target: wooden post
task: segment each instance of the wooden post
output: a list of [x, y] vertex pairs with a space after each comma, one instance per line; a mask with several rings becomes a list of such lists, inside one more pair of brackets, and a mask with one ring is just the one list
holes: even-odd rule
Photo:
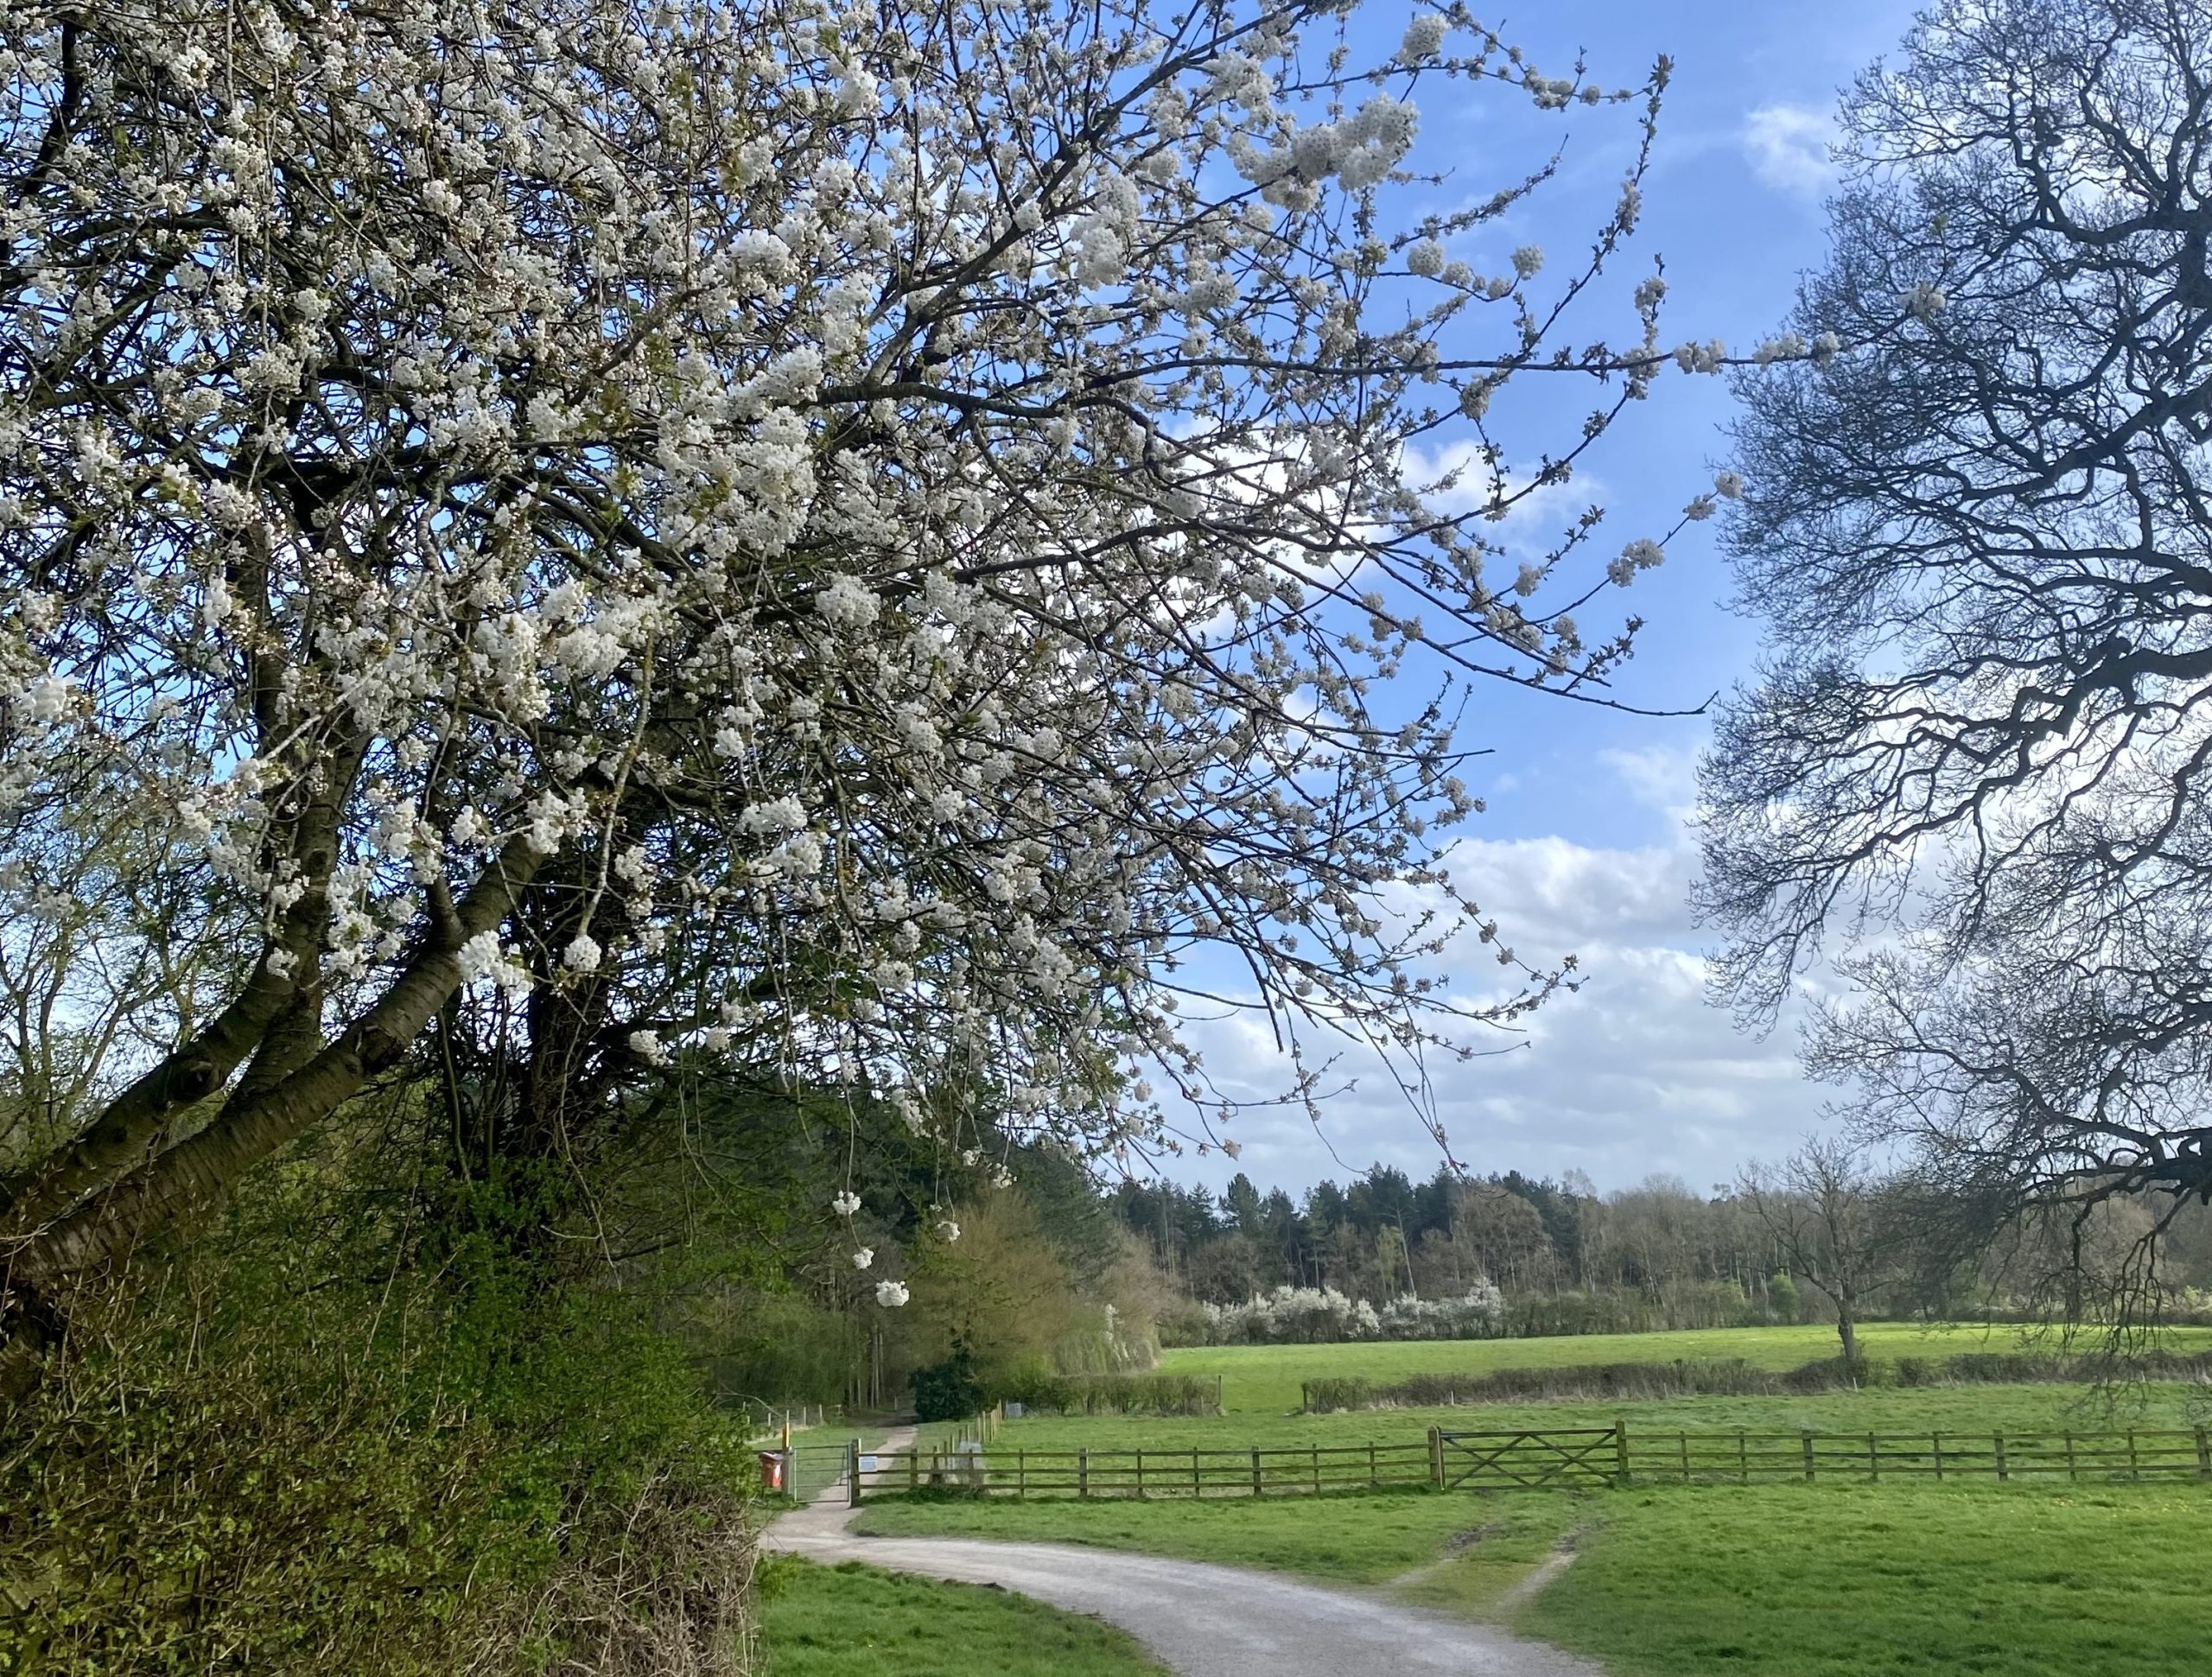
[[2131, 1478], [2139, 1478], [2138, 1462], [2136, 1431], [2132, 1428], [2127, 1432], [2128, 1448]]
[[1256, 1499], [1263, 1495], [1263, 1485], [1262, 1452], [1258, 1446], [1251, 1448], [1250, 1458], [1252, 1494]]
[[1746, 1429], [1738, 1427], [1739, 1483], [1749, 1484], [1747, 1454], [1747, 1442]]
[[1192, 1485], [1194, 1499], [1202, 1496], [1198, 1448], [1194, 1446], [1192, 1451]]
[[1809, 1429], [1801, 1430], [1801, 1440], [1804, 1477], [1807, 1483], [1813, 1483], [1815, 1477], [1815, 1467], [1814, 1435]]
[[2075, 1445], [2075, 1438], [2069, 1429], [2064, 1435], [2064, 1443], [2069, 1482], [2078, 1480]]
[[1618, 1481], [1621, 1485], [1626, 1485], [1630, 1477], [1630, 1456], [1628, 1442], [1628, 1427], [1624, 1418], [1617, 1418], [1615, 1428], [1615, 1455]]
[[1870, 1431], [1867, 1439], [1868, 1445], [1871, 1483], [1878, 1483], [1879, 1474], [1879, 1461], [1878, 1446], [1875, 1434]]
[[909, 1469], [909, 1489], [911, 1493], [919, 1488], [919, 1471], [918, 1467], [919, 1443], [918, 1439], [906, 1452]]
[[1443, 1449], [1440, 1429], [1433, 1426], [1429, 1430], [1429, 1444], [1431, 1482], [1434, 1489], [1442, 1490], [1445, 1486]]
[[1999, 1432], [1993, 1435], [1993, 1451], [1997, 1477], [2001, 1483], [2009, 1480], [2009, 1475], [2004, 1436]]
[[1088, 1448], [1078, 1450], [1078, 1498], [1084, 1499], [1088, 1497]]
[[1939, 1482], [1942, 1479], [1944, 1469], [1941, 1432], [1931, 1434], [1934, 1455], [1935, 1474]]
[[1135, 1451], [1135, 1495], [1138, 1500], [1145, 1500], [1144, 1475], [1144, 1451], [1140, 1448]]
[[847, 1455], [848, 1460], [849, 1507], [859, 1507], [861, 1502], [860, 1464], [860, 1442], [857, 1438], [849, 1440]]
[[1376, 1456], [1376, 1445], [1371, 1439], [1368, 1445], [1370, 1475], [1370, 1489], [1379, 1489], [1380, 1483]]
[[1026, 1500], [1026, 1451], [1017, 1448], [1017, 1478], [1016, 1486], [1018, 1500]]
[[2208, 1428], [2201, 1424], [2195, 1430], [2195, 1439], [2200, 1478], [2212, 1478], [2212, 1434], [2208, 1434]]
[[1313, 1490], [1317, 1492], [1322, 1489], [1318, 1444], [1310, 1447], [1312, 1478]]
[[1692, 1481], [1686, 1432], [1678, 1432], [1678, 1445], [1682, 1483], [1688, 1484]]

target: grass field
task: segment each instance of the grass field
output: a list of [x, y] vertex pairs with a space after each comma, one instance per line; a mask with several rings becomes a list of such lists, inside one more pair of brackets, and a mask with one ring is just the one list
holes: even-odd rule
[[[1224, 1409], [1230, 1413], [1283, 1413], [1299, 1407], [1301, 1381], [1323, 1375], [1365, 1378], [1380, 1384], [1427, 1373], [1488, 1372], [1510, 1368], [1737, 1358], [1762, 1368], [1785, 1369], [1839, 1355], [1839, 1342], [1832, 1327], [1794, 1326], [1500, 1340], [1392, 1342], [1327, 1345], [1302, 1344], [1181, 1349], [1162, 1353], [1162, 1372], [1221, 1376]], [[1859, 1330], [1863, 1353], [1874, 1357], [1943, 1356], [1974, 1351], [2011, 1351], [2024, 1346], [2017, 1328], [1876, 1323]], [[2212, 1329], [2175, 1330], [2172, 1343], [2178, 1350], [2212, 1347]]]
[[1872, 1487], [1778, 1485], [1586, 1493], [1421, 1493], [1252, 1502], [889, 1502], [862, 1515], [862, 1529], [887, 1534], [954, 1534], [1077, 1542], [1288, 1571], [1336, 1584], [1389, 1587], [1408, 1603], [1479, 1617], [1496, 1617], [1500, 1596], [1564, 1539], [1574, 1542], [1579, 1559], [1529, 1604], [1504, 1615], [1516, 1628], [1598, 1658], [1618, 1677], [1700, 1677], [1734, 1670], [1766, 1677], [1890, 1677], [1967, 1672], [2000, 1677], [2180, 1677], [2203, 1670], [2203, 1627], [2212, 1623], [2212, 1571], [2202, 1566], [2201, 1535], [2212, 1515], [2212, 1491], [2196, 1484], [2095, 1487], [1920, 1484]]
[[[1509, 1622], [1600, 1660], [1616, 1677], [1697, 1677], [1737, 1670], [1763, 1677], [2175, 1677], [2204, 1669], [2203, 1628], [2212, 1624], [2212, 1570], [2201, 1564], [2212, 1487], [2192, 1482], [2063, 1483], [1886, 1481], [1880, 1484], [1796, 1483], [1491, 1493], [1417, 1491], [1262, 1500], [892, 1501], [864, 1511], [861, 1529], [887, 1534], [951, 1534], [1070, 1541], [1263, 1567], [1395, 1594], [1412, 1604]], [[1351, 1445], [1421, 1438], [1431, 1424], [1462, 1430], [1627, 1425], [1637, 1430], [1980, 1434], [2183, 1427], [2212, 1419], [2212, 1390], [2171, 1382], [2110, 1393], [2073, 1385], [1885, 1387], [1790, 1397], [1691, 1397], [1623, 1403], [1529, 1402], [1306, 1415], [1296, 1413], [1299, 1379], [1329, 1374], [1386, 1381], [1419, 1371], [1735, 1356], [1766, 1367], [1789, 1367], [1831, 1353], [1827, 1330], [1783, 1329], [1550, 1340], [1243, 1348], [1170, 1353], [1170, 1369], [1223, 1375], [1226, 1412], [1221, 1418], [1033, 1418], [1007, 1424], [991, 1452]], [[1867, 1333], [1869, 1353], [1889, 1357], [2017, 1349], [2017, 1333], [1883, 1324]], [[1537, 1562], [1565, 1546], [1578, 1558], [1529, 1603], [1508, 1593]], [[2212, 1338], [2201, 1330], [2177, 1339], [2191, 1350]]]
[[1015, 1449], [1044, 1451], [1352, 1445], [1422, 1438], [1430, 1426], [1465, 1431], [1604, 1426], [1624, 1419], [1632, 1429], [1671, 1432], [1713, 1429], [1783, 1432], [1980, 1434], [2193, 1426], [2212, 1410], [2212, 1389], [2169, 1382], [2107, 1394], [2086, 1387], [2059, 1385], [1879, 1388], [1804, 1395], [1693, 1397], [1612, 1403], [1535, 1402], [1345, 1412], [1319, 1415], [1249, 1412], [1215, 1418], [1037, 1417], [1006, 1423], [993, 1449], [996, 1457]]
[[1162, 1677], [1164, 1669], [1122, 1631], [1001, 1590], [899, 1577], [851, 1563], [830, 1568], [785, 1559], [763, 1567], [761, 1624], [764, 1677], [1033, 1677], [1047, 1670], [1056, 1677]]

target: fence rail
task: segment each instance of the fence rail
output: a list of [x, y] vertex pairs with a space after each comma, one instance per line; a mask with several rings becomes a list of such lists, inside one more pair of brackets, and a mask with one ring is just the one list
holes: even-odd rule
[[1071, 1496], [1081, 1499], [1249, 1496], [1425, 1486], [1433, 1483], [1427, 1442], [1416, 1439], [1349, 1446], [1198, 1447], [1178, 1449], [1038, 1451], [1013, 1448], [858, 1452], [860, 1470], [854, 1480], [855, 1499], [926, 1490], [957, 1490], [997, 1496]]
[[2212, 1478], [2212, 1440], [2206, 1430], [2048, 1433], [1655, 1432], [1622, 1426], [1552, 1431], [1429, 1432], [1427, 1436], [1349, 1445], [1188, 1447], [1132, 1450], [1033, 1450], [967, 1441], [956, 1447], [874, 1451], [846, 1445], [852, 1500], [949, 1490], [991, 1497], [1107, 1499], [1241, 1497], [1395, 1489], [1483, 1490], [1639, 1484], [1868, 1482], [1914, 1477], [2096, 1480]]

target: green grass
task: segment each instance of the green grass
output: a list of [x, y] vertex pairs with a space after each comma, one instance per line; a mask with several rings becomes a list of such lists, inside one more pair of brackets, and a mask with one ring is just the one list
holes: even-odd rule
[[1121, 1630], [1002, 1591], [897, 1576], [850, 1562], [830, 1569], [787, 1559], [764, 1566], [760, 1623], [764, 1677], [1160, 1677], [1165, 1670]]
[[1736, 1670], [1755, 1677], [1902, 1677], [1970, 1672], [1993, 1677], [2180, 1677], [2203, 1670], [2202, 1629], [2212, 1623], [2212, 1572], [2201, 1561], [2212, 1491], [2196, 1483], [2081, 1487], [1919, 1483], [1872, 1487], [1777, 1485], [1573, 1493], [1422, 1493], [1229, 1502], [893, 1502], [864, 1512], [861, 1529], [884, 1534], [952, 1534], [1074, 1542], [1288, 1571], [1338, 1585], [1384, 1586], [1409, 1603], [1476, 1617], [1497, 1617], [1500, 1596], [1560, 1540], [1573, 1537], [1579, 1559], [1531, 1603], [1504, 1614], [1516, 1628], [1598, 1658], [1615, 1677], [1703, 1677]]
[[989, 1455], [999, 1463], [1012, 1451], [1119, 1450], [1351, 1445], [1421, 1439], [1431, 1425], [1460, 1431], [1605, 1426], [1622, 1419], [1638, 1432], [1731, 1430], [1840, 1433], [1941, 1432], [1955, 1434], [2187, 1427], [2206, 1419], [2212, 1394], [2202, 1387], [2167, 1382], [2109, 1394], [2081, 1386], [2050, 1385], [1883, 1388], [1793, 1396], [1708, 1396], [1607, 1403], [1535, 1402], [1346, 1412], [1320, 1415], [1244, 1413], [1215, 1418], [1037, 1417], [1006, 1423]]
[[[1739, 1357], [1758, 1368], [1785, 1369], [1839, 1355], [1838, 1337], [1829, 1326], [1793, 1326], [1503, 1340], [1394, 1342], [1331, 1345], [1281, 1345], [1179, 1349], [1162, 1354], [1162, 1372], [1221, 1376], [1224, 1409], [1230, 1413], [1287, 1412], [1299, 1407], [1301, 1381], [1321, 1376], [1362, 1377], [1383, 1384], [1422, 1373], [1491, 1372], [1502, 1369]], [[1942, 1356], [1974, 1351], [2004, 1351], [2022, 1349], [2021, 1331], [2014, 1328], [1877, 1323], [1860, 1329], [1861, 1350], [1871, 1357]], [[2212, 1345], [2212, 1330], [2175, 1330], [2173, 1344], [2187, 1350]]]
[[1735, 1671], [1766, 1677], [1897, 1677], [1972, 1673], [1988, 1677], [2179, 1677], [2205, 1670], [2204, 1629], [2212, 1623], [2212, 1572], [2204, 1566], [2202, 1534], [2212, 1513], [2212, 1495], [2198, 1485], [2088, 1488], [1917, 1485], [1873, 1488], [1774, 1486], [1749, 1493], [1691, 1490], [1617, 1494], [1587, 1500], [1598, 1522], [1576, 1563], [1515, 1619], [1517, 1627], [1600, 1659], [1616, 1677], [1688, 1677]]

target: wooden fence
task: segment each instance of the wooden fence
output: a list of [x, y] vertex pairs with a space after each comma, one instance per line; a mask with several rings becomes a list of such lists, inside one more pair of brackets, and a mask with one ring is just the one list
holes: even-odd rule
[[2099, 1480], [2159, 1478], [2212, 1479], [2212, 1441], [2205, 1428], [2094, 1432], [1898, 1433], [1650, 1432], [1618, 1427], [1620, 1471], [1630, 1482], [1732, 1483], [1795, 1479], [1810, 1482], [1842, 1479], [1866, 1482], [1905, 1477]]
[[859, 1470], [852, 1476], [853, 1500], [928, 1490], [964, 1490], [988, 1496], [1095, 1498], [1230, 1497], [1427, 1486], [1433, 1483], [1429, 1446], [1415, 1439], [1348, 1446], [1256, 1447], [1054, 1451], [1014, 1448], [854, 1451]]
[[1602, 1428], [1489, 1432], [1429, 1431], [1426, 1438], [1338, 1445], [1039, 1450], [987, 1446], [974, 1439], [952, 1447], [867, 1451], [848, 1445], [851, 1501], [938, 1490], [1002, 1497], [1152, 1498], [1235, 1497], [1395, 1489], [1484, 1490], [1586, 1488], [1636, 1484], [1872, 1482], [1908, 1477], [2091, 1480], [2212, 1478], [2212, 1440], [2206, 1430], [2048, 1433], [1655, 1432], [1620, 1426]]

